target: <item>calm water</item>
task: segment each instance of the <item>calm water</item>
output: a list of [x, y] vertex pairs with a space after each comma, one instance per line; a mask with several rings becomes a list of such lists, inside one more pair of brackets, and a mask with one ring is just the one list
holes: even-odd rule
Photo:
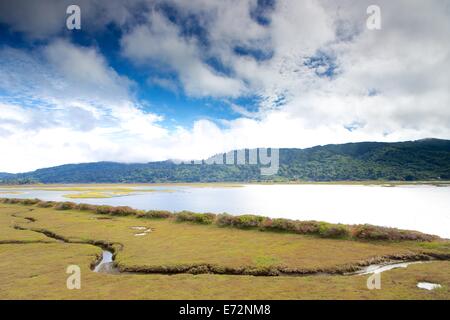
[[237, 188], [223, 187], [164, 186], [146, 186], [150, 189], [169, 190], [174, 192], [148, 192], [107, 199], [66, 199], [63, 195], [80, 192], [29, 190], [16, 190], [24, 193], [14, 195], [0, 194], [0, 197], [37, 198], [45, 200], [81, 202], [95, 204], [124, 205], [140, 209], [161, 209], [173, 211], [187, 210], [201, 212], [240, 214], [250, 213], [272, 217], [279, 217], [303, 220], [318, 220], [336, 223], [357, 224], [366, 223], [415, 230], [450, 238], [450, 187], [418, 186], [400, 186], [392, 187], [345, 185], [245, 185]]

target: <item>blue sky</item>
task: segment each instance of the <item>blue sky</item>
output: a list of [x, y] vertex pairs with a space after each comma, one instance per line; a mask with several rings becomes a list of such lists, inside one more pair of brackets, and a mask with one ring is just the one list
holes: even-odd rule
[[[230, 120], [238, 118], [239, 114], [231, 109], [229, 104], [238, 104], [250, 110], [257, 108], [258, 104], [258, 96], [249, 93], [236, 98], [200, 96], [191, 97], [184, 92], [183, 87], [178, 84], [177, 74], [171, 70], [165, 70], [156, 64], [141, 68], [125, 57], [120, 54], [121, 46], [120, 41], [124, 31], [116, 25], [111, 23], [104, 26], [103, 30], [92, 32], [88, 27], [80, 30], [67, 30], [63, 28], [60, 34], [50, 37], [31, 41], [24, 33], [16, 32], [7, 24], [0, 24], [1, 45], [21, 50], [30, 51], [37, 47], [45, 45], [58, 38], [62, 38], [76, 46], [93, 47], [107, 60], [108, 65], [122, 75], [134, 81], [133, 92], [136, 98], [142, 105], [144, 110], [164, 115], [164, 125], [171, 126], [177, 125], [190, 126], [195, 121], [201, 119], [223, 119]], [[170, 21], [175, 21], [179, 23], [181, 33], [197, 39], [207, 45], [203, 35], [205, 31], [199, 26], [191, 26], [189, 21], [180, 20], [168, 4], [164, 4], [161, 10]], [[218, 72], [225, 74], [229, 71], [211, 58], [205, 61], [210, 67]], [[260, 52], [236, 46], [236, 53], [247, 56], [251, 55], [259, 59]], [[166, 80], [166, 82], [151, 81], [151, 76]], [[266, 8], [266, 1], [261, 1]], [[258, 19], [258, 15], [253, 18]]]
[[[338, 5], [328, 0], [235, 0], [215, 1], [191, 0], [65, 1], [45, 0], [31, 1], [0, 1], [0, 148], [10, 151], [0, 160], [0, 171], [17, 172], [67, 163], [98, 161], [144, 162], [172, 158], [199, 158], [236, 148], [273, 147], [306, 147], [321, 144], [374, 140], [395, 141], [431, 137], [450, 138], [449, 56], [450, 9], [447, 1], [378, 1], [382, 20], [382, 30], [369, 30], [366, 25], [368, 1], [340, 1]], [[81, 8], [81, 30], [66, 30], [66, 9], [72, 3]]]

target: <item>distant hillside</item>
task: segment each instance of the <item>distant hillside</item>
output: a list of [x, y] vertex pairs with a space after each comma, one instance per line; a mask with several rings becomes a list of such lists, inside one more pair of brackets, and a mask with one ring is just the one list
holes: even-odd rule
[[280, 170], [276, 176], [261, 176], [258, 165], [200, 165], [184, 164], [178, 165], [169, 161], [140, 164], [128, 164], [109, 162], [103, 162], [65, 165], [51, 168], [41, 169], [31, 172], [15, 175], [0, 173], [0, 183], [111, 183], [176, 182], [235, 182], [258, 181], [294, 181], [298, 180], [317, 181], [391, 180], [409, 181], [420, 180], [445, 180], [450, 179], [450, 140], [427, 139], [411, 142], [388, 143], [370, 142], [320, 146], [306, 149], [280, 149]]
[[7, 178], [10, 178], [14, 176], [13, 174], [8, 173], [0, 172], [0, 180]]

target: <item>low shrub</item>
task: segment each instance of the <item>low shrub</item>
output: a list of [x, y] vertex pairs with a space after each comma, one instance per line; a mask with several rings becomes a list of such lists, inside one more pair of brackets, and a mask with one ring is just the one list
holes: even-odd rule
[[101, 214], [110, 214], [113, 208], [112, 206], [102, 205], [101, 206], [97, 206], [96, 209], [96, 213]]
[[426, 234], [419, 232], [415, 231], [399, 230], [398, 231], [400, 234], [400, 240], [417, 241], [427, 241], [425, 242], [433, 241], [439, 239], [439, 237], [432, 235]]
[[233, 219], [234, 217], [228, 214], [224, 213], [223, 214], [219, 214], [217, 217], [216, 222], [219, 226], [232, 226], [233, 224]]
[[305, 234], [319, 234], [320, 230], [320, 223], [316, 221], [296, 221], [295, 224], [295, 229], [296, 233]]
[[234, 216], [227, 214], [222, 214], [217, 217], [217, 224], [221, 226], [231, 226], [239, 228], [248, 228], [263, 227], [263, 222], [266, 218], [260, 216], [252, 215], [248, 215]]
[[35, 205], [41, 201], [38, 199], [22, 199], [21, 204], [26, 205]]
[[353, 236], [359, 239], [374, 240], [389, 240], [391, 237], [385, 228], [381, 228], [370, 225], [360, 225], [355, 227], [353, 232]]
[[271, 229], [279, 231], [286, 231], [295, 232], [296, 230], [296, 222], [292, 220], [285, 219], [279, 218], [275, 218], [277, 219], [266, 219], [263, 223], [264, 228], [269, 229]]
[[249, 228], [260, 227], [262, 222], [265, 218], [260, 216], [252, 215], [242, 215], [240, 216], [236, 216], [233, 222], [233, 225], [239, 228]]
[[49, 208], [55, 206], [56, 203], [52, 201], [41, 201], [37, 203], [37, 206], [43, 208]]
[[56, 210], [71, 210], [76, 209], [77, 205], [76, 203], [70, 202], [59, 202], [61, 203], [57, 203], [57, 205], [55, 207]]
[[93, 211], [95, 212], [97, 208], [97, 206], [96, 205], [86, 204], [85, 204], [82, 203], [77, 205], [77, 209], [81, 211]]
[[211, 213], [196, 213], [188, 211], [183, 211], [175, 214], [176, 218], [176, 221], [183, 222], [181, 221], [185, 221], [192, 222], [202, 224], [211, 224], [214, 222], [216, 215]]
[[415, 231], [401, 230], [394, 228], [382, 227], [370, 225], [361, 225], [355, 226], [353, 232], [353, 236], [358, 239], [369, 240], [385, 240], [398, 241], [402, 240], [421, 241], [432, 241], [438, 238], [437, 236], [430, 235]]
[[116, 216], [125, 216], [134, 215], [138, 212], [136, 210], [131, 208], [132, 207], [124, 206], [120, 206], [116, 207], [112, 207], [110, 210], [109, 214]]
[[7, 204], [19, 204], [21, 200], [22, 199], [12, 198], [5, 198], [3, 202]]
[[159, 210], [149, 210], [139, 215], [140, 217], [154, 219], [166, 219], [171, 217], [172, 215], [173, 214], [169, 211]]
[[265, 230], [283, 231], [301, 234], [319, 234], [319, 230], [320, 226], [318, 222], [314, 221], [298, 221], [280, 218], [273, 219], [267, 218], [262, 222], [262, 229]]
[[347, 238], [351, 236], [351, 233], [348, 227], [344, 225], [340, 224], [339, 224], [320, 223], [319, 230], [319, 235], [324, 238]]

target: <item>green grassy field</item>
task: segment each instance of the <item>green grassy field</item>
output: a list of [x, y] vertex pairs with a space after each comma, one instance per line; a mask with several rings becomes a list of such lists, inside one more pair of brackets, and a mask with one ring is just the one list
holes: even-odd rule
[[[410, 241], [394, 242], [379, 241], [373, 242], [329, 239], [289, 233], [266, 232], [176, 222], [171, 219], [147, 219], [132, 217], [114, 217], [76, 210], [59, 211], [49, 208], [0, 203], [0, 299], [41, 299], [211, 299], [450, 299], [450, 261], [439, 261], [409, 266], [405, 269], [397, 269], [382, 273], [382, 290], [368, 290], [366, 284], [367, 276], [333, 274], [388, 257], [411, 257], [421, 254], [450, 255], [450, 245], [449, 241], [417, 242]], [[91, 265], [101, 255], [101, 249], [87, 242], [115, 243], [116, 253], [116, 262], [122, 270], [157, 272], [154, 274], [105, 274], [91, 272]], [[66, 286], [66, 267], [73, 264], [80, 265], [82, 272], [82, 289], [69, 291]], [[314, 273], [306, 276], [264, 276], [213, 274], [203, 272], [230, 273], [256, 273], [267, 270], [278, 270], [301, 273]], [[441, 284], [442, 288], [431, 291], [416, 288], [417, 281], [427, 281]], [[67, 242], [58, 241], [41, 233], [43, 231], [58, 235]], [[136, 237], [141, 232], [134, 227], [144, 227], [152, 231]], [[172, 276], [166, 272], [182, 272]]]

